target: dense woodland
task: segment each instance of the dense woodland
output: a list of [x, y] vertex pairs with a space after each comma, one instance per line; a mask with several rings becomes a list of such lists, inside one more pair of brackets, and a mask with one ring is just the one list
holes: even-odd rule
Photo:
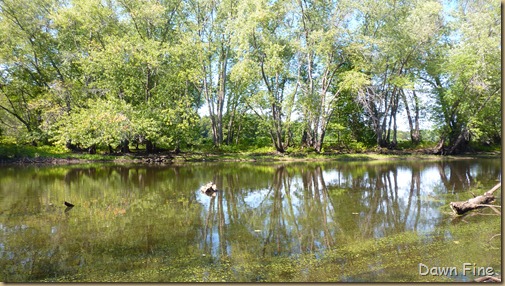
[[[270, 146], [282, 154], [291, 148], [321, 152], [324, 148], [348, 146], [375, 146], [396, 149], [402, 137], [415, 147], [428, 137], [438, 143], [435, 151], [441, 154], [454, 154], [465, 150], [470, 144], [491, 145], [501, 143], [501, 91], [500, 0], [455, 1], [417, 0], [343, 0], [335, 1], [283, 0], [0, 0], [0, 136], [20, 144], [53, 145], [94, 152], [128, 152], [132, 146], [139, 146], [149, 152], [164, 149], [177, 150], [207, 146], [226, 149]], [[422, 122], [431, 122], [429, 130], [421, 130]], [[399, 126], [403, 121], [408, 131], [400, 133]]]

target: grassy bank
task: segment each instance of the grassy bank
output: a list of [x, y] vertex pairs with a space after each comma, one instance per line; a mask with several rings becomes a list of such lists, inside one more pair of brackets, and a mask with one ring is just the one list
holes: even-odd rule
[[89, 162], [154, 163], [219, 161], [318, 161], [330, 160], [347, 161], [394, 160], [434, 160], [458, 158], [491, 157], [500, 157], [500, 150], [492, 150], [485, 152], [468, 153], [456, 156], [440, 156], [430, 154], [429, 149], [418, 149], [398, 150], [378, 149], [355, 152], [344, 152], [336, 150], [328, 151], [319, 154], [309, 150], [293, 150], [280, 154], [269, 148], [245, 150], [222, 150], [188, 151], [176, 152], [166, 151], [148, 155], [144, 150], [134, 150], [127, 154], [110, 154], [102, 153], [98, 154], [76, 153], [71, 152], [64, 148], [49, 146], [39, 146], [20, 145], [9, 143], [2, 143], [0, 147], [0, 163], [20, 163], [24, 164], [39, 163], [59, 164]]
[[19, 145], [8, 143], [4, 144], [0, 144], [0, 163], [56, 163], [90, 161], [112, 161], [118, 156], [112, 156], [104, 154], [95, 154], [73, 153], [61, 148], [50, 146], [40, 146], [40, 147], [25, 145]]

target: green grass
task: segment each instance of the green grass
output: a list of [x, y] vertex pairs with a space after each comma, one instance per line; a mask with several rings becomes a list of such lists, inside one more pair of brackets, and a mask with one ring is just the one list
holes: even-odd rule
[[47, 160], [52, 159], [71, 159], [96, 161], [113, 159], [115, 157], [101, 154], [72, 153], [63, 148], [52, 146], [40, 146], [20, 145], [12, 143], [0, 143], [0, 161], [15, 161], [25, 159]]
[[0, 158], [7, 159], [12, 159], [22, 157], [36, 158], [39, 157], [52, 157], [57, 156], [66, 153], [60, 149], [55, 147], [45, 146], [38, 147], [25, 145], [20, 145], [9, 143], [5, 144], [0, 144]]
[[[453, 156], [442, 156], [417, 154], [415, 152], [423, 149], [404, 148], [408, 146], [401, 146], [400, 150], [375, 149], [367, 149], [351, 150], [344, 152], [340, 150], [332, 150], [329, 148], [321, 153], [316, 153], [313, 149], [307, 148], [290, 148], [283, 154], [278, 153], [273, 147], [268, 146], [264, 147], [252, 146], [247, 148], [243, 146], [222, 146], [218, 148], [205, 146], [200, 149], [196, 145], [178, 154], [170, 154], [174, 162], [226, 161], [322, 161], [326, 160], [349, 161], [396, 160], [430, 160], [449, 159]], [[48, 146], [35, 146], [19, 144], [4, 139], [0, 141], [0, 161], [9, 162], [17, 162], [15, 161], [27, 162], [34, 161], [41, 162], [58, 160], [109, 161], [135, 161], [142, 157], [145, 151], [144, 149], [137, 150], [132, 146], [132, 153], [125, 155], [110, 155], [99, 149], [97, 154], [75, 153], [71, 152], [64, 147]], [[489, 152], [492, 156], [498, 156], [500, 151], [496, 148], [486, 148], [482, 151]]]

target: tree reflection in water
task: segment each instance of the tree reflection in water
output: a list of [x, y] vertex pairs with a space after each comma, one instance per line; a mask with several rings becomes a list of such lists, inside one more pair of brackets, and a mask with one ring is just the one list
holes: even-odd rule
[[[456, 191], [462, 192], [483, 183], [482, 178], [493, 181], [500, 178], [500, 169], [468, 161], [455, 163], [378, 163], [366, 165], [358, 163], [336, 164], [288, 164], [272, 166], [271, 177], [267, 179], [264, 173], [257, 180], [267, 184], [263, 187], [248, 188], [249, 180], [241, 181], [240, 174], [229, 174], [223, 175], [217, 172], [214, 178], [224, 190], [216, 199], [211, 199], [205, 216], [205, 226], [216, 225], [214, 232], [205, 227], [204, 236], [204, 248], [207, 253], [214, 245], [213, 254], [229, 255], [233, 246], [237, 247], [237, 236], [250, 236], [257, 240], [258, 246], [251, 250], [262, 256], [288, 256], [300, 253], [317, 253], [357, 238], [378, 238], [406, 231], [417, 231], [426, 232], [440, 224], [443, 217], [440, 210], [446, 203], [444, 195]], [[444, 166], [452, 168], [448, 176]], [[237, 233], [237, 228], [243, 231]]]
[[[258, 281], [265, 275], [263, 264], [274, 257], [290, 259], [299, 255], [310, 254], [320, 258], [327, 249], [336, 249], [369, 239], [375, 239], [405, 232], [427, 233], [440, 226], [447, 225], [448, 214], [443, 213], [449, 198], [468, 198], [466, 191], [493, 186], [501, 177], [501, 162], [497, 160], [461, 160], [442, 162], [348, 162], [261, 164], [226, 163], [159, 166], [131, 166], [101, 165], [17, 168], [4, 168], [0, 174], [0, 276], [5, 281], [33, 281], [85, 273], [122, 273], [144, 269], [169, 269], [158, 277], [161, 282], [188, 276], [176, 269], [225, 263], [241, 281]], [[199, 191], [200, 187], [213, 180], [219, 189], [216, 197], [209, 197]], [[77, 205], [70, 212], [64, 212], [65, 199]]]

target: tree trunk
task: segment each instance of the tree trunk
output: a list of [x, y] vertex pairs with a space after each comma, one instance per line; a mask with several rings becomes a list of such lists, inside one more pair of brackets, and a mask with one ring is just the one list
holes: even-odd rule
[[470, 134], [469, 130], [465, 127], [461, 132], [455, 141], [449, 148], [447, 154], [452, 155], [460, 153], [466, 150], [467, 146], [469, 142]]
[[242, 120], [239, 120], [238, 128], [237, 132], [235, 136], [235, 144], [238, 145], [239, 145], [239, 139], [241, 134], [242, 124]]
[[445, 155], [444, 145], [445, 143], [445, 139], [443, 138], [441, 138], [434, 149], [433, 150], [433, 154], [444, 155]]
[[322, 147], [324, 140], [325, 134], [325, 130], [323, 130], [320, 135], [318, 139], [316, 140], [314, 148], [317, 153], [320, 153], [322, 149]]
[[153, 144], [150, 140], [146, 140], [145, 145], [146, 143], [146, 151], [148, 154], [153, 153], [154, 149], [154, 145]]
[[271, 131], [271, 138], [273, 142], [275, 148], [277, 152], [282, 153], [286, 152], [285, 151], [285, 149], [283, 145], [282, 140], [278, 135], [280, 135], [275, 132]]
[[392, 112], [394, 112], [393, 115], [393, 137], [392, 142], [391, 142], [389, 147], [392, 149], [396, 148], [397, 146], [397, 115], [398, 101], [398, 97], [396, 97], [395, 102], [395, 107], [394, 107]]
[[124, 153], [130, 153], [129, 144], [129, 140], [125, 139], [121, 141], [121, 152]]
[[302, 147], [312, 147], [313, 145], [313, 136], [310, 131], [309, 131], [307, 127], [303, 132], [302, 135], [301, 143]]
[[211, 124], [213, 139], [213, 143], [216, 147], [217, 145], [218, 139], [217, 134], [218, 134], [215, 110], [213, 97], [211, 93], [212, 85], [212, 77], [209, 77], [209, 81], [207, 78], [207, 72], [208, 72], [206, 67], [204, 63], [203, 68], [204, 77], [203, 80], [203, 93], [204, 93], [208, 108], [209, 112], [209, 116], [211, 120]]
[[74, 152], [77, 151], [83, 151], [79, 149], [77, 145], [71, 143], [71, 140], [68, 140], [66, 143], [66, 148], [67, 148], [72, 151]]
[[228, 54], [228, 50], [222, 43], [219, 58], [219, 79], [218, 84], [217, 107], [217, 144], [220, 145], [223, 143], [223, 113], [226, 94], [227, 72]]
[[419, 118], [419, 111], [420, 113], [419, 106], [419, 100], [415, 92], [413, 90], [414, 102], [415, 115], [414, 120], [414, 128], [411, 132], [411, 137], [412, 143], [416, 145], [420, 143], [421, 141]]
[[228, 132], [226, 142], [227, 145], [231, 145], [233, 141], [234, 134], [233, 125], [234, 125], [235, 109], [232, 110], [234, 111], [228, 114], [230, 114], [228, 122]]

